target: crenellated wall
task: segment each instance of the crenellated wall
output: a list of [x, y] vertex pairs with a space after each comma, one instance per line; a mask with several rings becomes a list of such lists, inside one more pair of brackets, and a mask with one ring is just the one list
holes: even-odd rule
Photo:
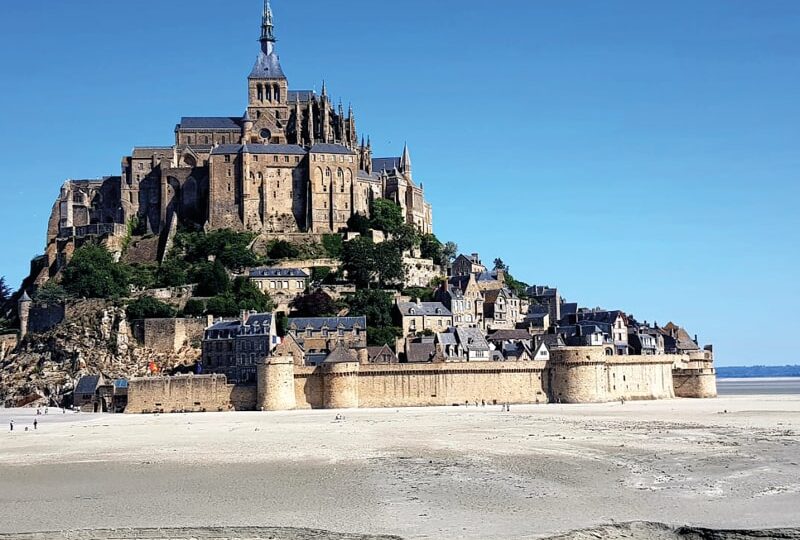
[[593, 403], [620, 400], [670, 399], [676, 397], [713, 397], [716, 393], [712, 359], [670, 355], [650, 356], [606, 356], [603, 347], [570, 347], [551, 351], [551, 361], [369, 365], [350, 362], [313, 367], [295, 365], [292, 358], [273, 357], [258, 367], [258, 386], [229, 386], [222, 375], [211, 376], [139, 379], [131, 381], [128, 412], [223, 410], [264, 410], [369, 408], [461, 405], [467, 403]]

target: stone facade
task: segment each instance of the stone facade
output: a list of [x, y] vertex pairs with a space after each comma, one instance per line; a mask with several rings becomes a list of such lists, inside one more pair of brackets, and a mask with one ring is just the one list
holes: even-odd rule
[[490, 403], [588, 403], [621, 400], [669, 399], [676, 397], [702, 398], [715, 396], [713, 361], [710, 357], [682, 355], [607, 356], [603, 347], [561, 347], [551, 350], [549, 359], [536, 357], [530, 361], [405, 364], [373, 364], [352, 360], [315, 366], [300, 366], [290, 357], [277, 357], [258, 363], [258, 388], [230, 386], [222, 376], [134, 379], [130, 384], [128, 412], [151, 412], [157, 410], [274, 410], [331, 408], [440, 406], [479, 401]]
[[143, 345], [147, 348], [157, 352], [168, 353], [175, 353], [188, 346], [199, 348], [208, 322], [206, 319], [145, 319], [143, 323]]
[[432, 232], [432, 207], [425, 199], [422, 184], [414, 180], [410, 153], [406, 147], [400, 157], [374, 158], [371, 144], [358, 136], [355, 113], [334, 104], [324, 83], [320, 94], [310, 90], [291, 90], [275, 49], [274, 25], [271, 9], [265, 5], [259, 56], [247, 80], [247, 106], [243, 114], [227, 117], [185, 117], [176, 125], [173, 146], [139, 147], [123, 159], [121, 175], [93, 180], [67, 180], [52, 210], [48, 233], [48, 248], [35, 273], [39, 284], [62, 268], [78, 243], [87, 238], [103, 238], [118, 252], [130, 224], [140, 231], [161, 236], [162, 256], [170, 231], [181, 225], [199, 228], [250, 231], [270, 236], [301, 233], [316, 234], [341, 232], [354, 213], [369, 215], [371, 202], [379, 197], [389, 199], [400, 205], [407, 223], [415, 225], [423, 234]]

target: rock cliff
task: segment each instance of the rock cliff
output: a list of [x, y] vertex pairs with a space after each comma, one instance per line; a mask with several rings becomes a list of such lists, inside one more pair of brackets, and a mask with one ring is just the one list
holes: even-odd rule
[[84, 300], [71, 302], [66, 306], [64, 321], [46, 332], [28, 335], [16, 350], [0, 361], [0, 402], [8, 406], [17, 406], [71, 403], [71, 394], [80, 376], [100, 374], [109, 380], [145, 375], [152, 361], [164, 372], [181, 366], [191, 365], [199, 359], [201, 351], [188, 345], [176, 353], [157, 352], [143, 347], [134, 340], [124, 308], [107, 301]]

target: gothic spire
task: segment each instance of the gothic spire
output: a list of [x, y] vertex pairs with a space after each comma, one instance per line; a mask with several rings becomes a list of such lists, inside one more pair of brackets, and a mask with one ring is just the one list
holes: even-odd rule
[[401, 159], [401, 163], [400, 164], [402, 172], [406, 174], [410, 179], [412, 174], [412, 166], [409, 149], [407, 143], [406, 143], [404, 147], [403, 155]]
[[265, 0], [264, 5], [264, 9], [262, 17], [262, 24], [260, 41], [262, 45], [262, 50], [267, 54], [271, 54], [273, 50], [276, 40], [274, 34], [274, 23], [273, 14], [270, 3], [270, 0]]

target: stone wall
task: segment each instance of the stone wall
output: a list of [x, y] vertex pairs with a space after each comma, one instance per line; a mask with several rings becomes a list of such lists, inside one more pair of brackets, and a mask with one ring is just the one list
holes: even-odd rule
[[28, 333], [42, 333], [48, 331], [64, 321], [65, 317], [65, 307], [62, 305], [46, 305], [42, 306], [32, 305], [30, 310], [28, 328]]
[[185, 319], [146, 319], [143, 323], [143, 331], [142, 340], [145, 347], [157, 352], [177, 352], [186, 346], [195, 345], [198, 349], [208, 322], [205, 318], [187, 318]]
[[209, 375], [195, 376], [186, 376], [141, 378], [129, 380], [128, 402], [126, 413], [174, 412], [185, 411], [191, 412], [224, 411], [232, 409], [231, 398], [233, 386], [228, 385], [225, 375]]
[[259, 366], [258, 386], [232, 386], [204, 377], [142, 379], [131, 381], [129, 412], [161, 410], [272, 410], [336, 408], [369, 408], [461, 405], [468, 402], [527, 404], [532, 403], [589, 403], [619, 400], [667, 399], [675, 397], [710, 397], [716, 394], [713, 369], [703, 373], [693, 370], [676, 370], [673, 380], [673, 366], [683, 358], [671, 355], [649, 356], [606, 356], [602, 347], [571, 347], [551, 350], [551, 361], [445, 363], [377, 365], [346, 363], [314, 367], [294, 365], [290, 358], [276, 358]]

